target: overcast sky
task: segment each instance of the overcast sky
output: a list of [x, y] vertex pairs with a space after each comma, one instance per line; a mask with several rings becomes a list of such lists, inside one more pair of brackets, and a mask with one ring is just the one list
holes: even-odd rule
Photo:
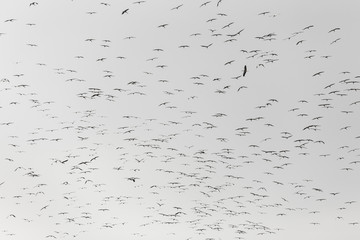
[[360, 235], [360, 192], [357, 187], [360, 177], [360, 115], [359, 28], [359, 1], [303, 1], [263, 0], [242, 1], [234, 0], [210, 1], [148, 0], [144, 1], [86, 0], [43, 1], [1, 0], [0, 8], [0, 239], [30, 239], [175, 239], [269, 239], [357, 239]]

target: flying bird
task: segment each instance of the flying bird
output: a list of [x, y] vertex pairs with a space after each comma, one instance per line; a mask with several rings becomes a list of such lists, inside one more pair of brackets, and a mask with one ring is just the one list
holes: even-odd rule
[[248, 66], [244, 65], [243, 73], [242, 75], [244, 78], [247, 72], [247, 67]]
[[333, 29], [332, 29], [329, 31], [327, 32], [330, 33], [340, 30], [340, 29], [341, 28], [337, 27]]

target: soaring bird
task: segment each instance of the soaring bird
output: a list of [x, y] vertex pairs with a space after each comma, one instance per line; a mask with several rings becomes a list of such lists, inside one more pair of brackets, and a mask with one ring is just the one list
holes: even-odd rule
[[335, 28], [330, 30], [328, 33], [334, 32], [338, 30], [339, 30], [341, 29], [337, 27]]
[[319, 71], [321, 72], [318, 72], [312, 75], [313, 77], [318, 76], [319, 76], [323, 73], [325, 72], [323, 71]]
[[307, 30], [313, 27], [314, 27], [314, 25], [310, 25], [304, 28], [303, 29], [303, 30]]
[[172, 10], [177, 10], [182, 6], [184, 5], [182, 4], [180, 5], [179, 5], [171, 9]]
[[243, 77], [246, 75], [247, 71], [247, 67], [248, 66], [244, 65], [243, 73]]
[[160, 27], [164, 28], [169, 24], [162, 24], [158, 26], [158, 28], [162, 28]]

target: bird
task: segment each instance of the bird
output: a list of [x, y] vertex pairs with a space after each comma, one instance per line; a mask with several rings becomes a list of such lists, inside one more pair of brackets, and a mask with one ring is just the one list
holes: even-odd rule
[[304, 42], [306, 40], [301, 40], [297, 42], [296, 45], [298, 45]]
[[126, 179], [133, 182], [137, 182], [135, 181], [140, 178], [135, 177], [130, 177]]
[[304, 28], [303, 29], [303, 30], [307, 30], [314, 27], [314, 25], [310, 25]]
[[211, 1], [208, 1], [203, 3], [199, 6], [202, 7], [203, 7], [209, 4]]
[[214, 44], [211, 43], [207, 45], [201, 45], [201, 47], [208, 48]]
[[318, 76], [319, 76], [324, 73], [324, 71], [320, 71], [312, 75], [313, 77]]
[[4, 21], [5, 23], [8, 22], [13, 22], [17, 20], [13, 18], [10, 19], [8, 19]]
[[327, 32], [330, 33], [335, 32], [341, 29], [339, 27], [335, 27], [337, 28], [334, 28]]
[[242, 75], [244, 78], [247, 72], [247, 67], [248, 66], [244, 65], [243, 73]]
[[157, 27], [159, 28], [164, 28], [169, 25], [167, 24], [162, 24]]
[[225, 66], [228, 65], [232, 64], [235, 60], [231, 60], [229, 61], [224, 64]]
[[178, 10], [181, 6], [182, 8], [183, 4], [181, 4], [177, 6], [172, 8], [171, 10]]

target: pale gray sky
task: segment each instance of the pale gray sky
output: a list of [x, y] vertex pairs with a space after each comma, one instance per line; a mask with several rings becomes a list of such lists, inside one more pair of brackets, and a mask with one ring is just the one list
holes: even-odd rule
[[359, 29], [358, 1], [301, 1], [263, 0], [243, 1], [231, 0], [191, 1], [177, 0], [115, 1], [111, 0], [19, 1], [2, 0], [0, 7], [0, 239], [142, 239], [256, 239], [357, 239], [360, 235], [360, 193], [357, 186], [360, 179], [360, 128], [358, 121], [360, 114]]

